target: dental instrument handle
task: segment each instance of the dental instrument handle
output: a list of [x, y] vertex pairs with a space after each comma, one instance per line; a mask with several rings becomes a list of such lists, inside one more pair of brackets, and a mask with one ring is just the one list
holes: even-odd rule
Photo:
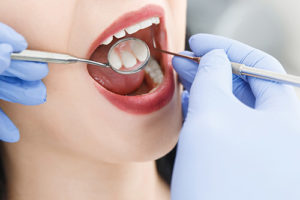
[[255, 68], [253, 67], [249, 67], [243, 64], [231, 62], [233, 73], [239, 76], [244, 76], [242, 75], [254, 77], [261, 79], [273, 81], [285, 84], [288, 84], [293, 86], [300, 87], [300, 77], [288, 74], [282, 74], [266, 70], [262, 69]]
[[79, 58], [65, 54], [48, 52], [43, 51], [29, 50], [25, 50], [19, 53], [12, 53], [11, 55], [11, 59], [14, 60], [32, 61], [41, 62], [53, 63], [66, 64], [80, 62], [88, 63], [89, 64], [96, 65], [102, 67], [110, 67], [106, 64], [105, 64], [89, 60]]
[[[232, 69], [233, 73], [239, 76], [244, 76], [242, 75], [254, 77], [261, 79], [287, 84], [298, 87], [300, 87], [300, 77], [298, 76], [291, 75], [287, 74], [282, 74], [270, 71], [247, 66], [243, 64], [232, 62], [231, 61]], [[154, 49], [163, 53], [169, 54], [180, 57], [186, 58], [194, 61], [198, 63], [200, 63], [201, 57], [196, 57], [179, 54], [156, 48]]]

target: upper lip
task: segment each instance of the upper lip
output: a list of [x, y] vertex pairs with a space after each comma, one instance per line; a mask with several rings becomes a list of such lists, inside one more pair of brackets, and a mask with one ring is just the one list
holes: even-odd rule
[[139, 22], [147, 19], [151, 17], [158, 17], [163, 19], [164, 15], [164, 11], [162, 7], [154, 5], [149, 5], [137, 11], [132, 11], [127, 13], [116, 20], [100, 34], [96, 40], [92, 43], [87, 53], [87, 57], [88, 59], [95, 50], [105, 39], [122, 30], [123, 29], [135, 24]]

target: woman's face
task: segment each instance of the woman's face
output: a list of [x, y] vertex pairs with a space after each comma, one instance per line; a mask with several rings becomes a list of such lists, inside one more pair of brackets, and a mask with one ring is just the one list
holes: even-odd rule
[[[157, 159], [173, 148], [176, 143], [181, 125], [181, 116], [179, 88], [174, 74], [171, 70], [170, 57], [166, 55], [160, 55], [152, 49], [151, 54], [160, 66], [164, 79], [160, 81], [154, 78], [160, 76], [160, 70], [155, 74], [143, 72], [129, 77], [121, 76], [109, 71], [78, 63], [65, 65], [59, 64], [49, 64], [49, 75], [43, 80], [47, 88], [47, 103], [37, 106], [24, 106], [1, 101], [0, 107], [6, 112], [20, 130], [21, 136], [21, 141], [15, 145], [29, 144], [30, 148], [42, 148], [75, 155], [99, 159], [108, 162], [141, 161]], [[118, 32], [120, 38], [124, 30], [135, 32], [131, 34], [126, 33], [126, 37], [133, 36], [147, 41], [150, 47], [151, 33], [151, 27], [145, 28], [138, 31], [134, 25], [143, 21], [145, 26], [147, 19], [152, 19], [154, 34], [159, 46], [177, 52], [183, 50], [184, 45], [186, 1], [180, 0], [62, 0], [44, 0], [40, 1], [32, 0], [0, 0], [0, 21], [12, 27], [26, 38], [30, 49], [65, 53], [79, 57], [100, 61], [104, 61], [107, 50], [111, 44], [119, 39], [115, 39], [108, 45], [103, 44]], [[120, 55], [122, 59], [128, 59], [127, 55]], [[157, 17], [161, 20], [158, 24]]]

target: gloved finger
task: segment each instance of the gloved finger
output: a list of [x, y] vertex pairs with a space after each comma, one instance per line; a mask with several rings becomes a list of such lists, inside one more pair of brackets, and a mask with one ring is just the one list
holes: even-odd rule
[[8, 26], [2, 23], [0, 23], [0, 43], [6, 43], [10, 44], [13, 48], [14, 53], [15, 52], [18, 52], [23, 50], [27, 48], [27, 43], [24, 37], [15, 31], [15, 30]]
[[6, 116], [4, 112], [0, 109], [0, 125], [1, 123], [0, 130], [0, 140], [7, 142], [17, 142], [19, 139], [20, 138], [19, 131], [10, 119]]
[[[174, 56], [172, 62], [173, 62], [173, 66], [177, 73], [178, 73], [180, 81], [183, 85], [185, 89], [189, 91], [198, 69], [198, 65], [196, 62], [183, 58]], [[242, 79], [236, 75], [233, 75], [233, 92], [236, 97], [242, 102], [246, 105], [252, 108], [254, 108], [255, 100], [255, 98], [250, 87], [248, 83], [247, 83]], [[194, 56], [196, 55], [192, 52], [186, 51], [179, 53], [181, 54], [190, 56]]]
[[[214, 49], [224, 49], [230, 61], [244, 64], [251, 67], [256, 67], [279, 72], [284, 72], [284, 70], [280, 63], [275, 59], [269, 55], [264, 52], [242, 43], [241, 42], [226, 38], [225, 37], [206, 34], [198, 34], [191, 37], [189, 41], [190, 46], [192, 50], [197, 56], [201, 56]], [[267, 59], [270, 63], [266, 65], [262, 65], [258, 64], [262, 59]]]
[[183, 119], [185, 119], [187, 115], [188, 111], [189, 99], [189, 92], [186, 90], [185, 89], [182, 93], [181, 97], [182, 105], [182, 111]]
[[[198, 63], [197, 63], [194, 61], [187, 59], [175, 56], [174, 56], [172, 60], [172, 64], [177, 73], [178, 73], [180, 81], [183, 85], [185, 89], [189, 91], [194, 80], [194, 78], [198, 70]], [[186, 51], [179, 53], [183, 55], [194, 56], [194, 53]]]
[[[292, 87], [278, 83], [273, 82], [259, 79], [252, 77], [248, 77], [248, 82], [253, 93], [256, 99], [255, 108], [259, 110], [284, 110], [291, 105], [295, 105], [294, 102], [298, 101], [296, 94]], [[269, 65], [269, 70], [272, 70], [272, 66], [277, 69], [281, 68], [281, 64], [277, 60], [270, 56], [267, 56], [262, 59], [256, 63], [254, 67], [259, 66], [264, 66], [268, 67]]]
[[[195, 55], [200, 56], [213, 49], [224, 49], [226, 52], [230, 61], [244, 64], [248, 66], [253, 67], [264, 69], [281, 73], [285, 73], [285, 72], [282, 66], [276, 59], [269, 55], [261, 51], [237, 41], [225, 38], [224, 37], [205, 34], [199, 34], [191, 37], [189, 41], [191, 48], [195, 54]], [[251, 77], [244, 77], [245, 80], [249, 82], [252, 91], [256, 99], [256, 108], [258, 109], [270, 106], [272, 107], [277, 106], [285, 102], [286, 102], [287, 96], [295, 96], [294, 92], [288, 87], [282, 85], [267, 81], [258, 79]]]
[[255, 102], [256, 100], [254, 95], [250, 87], [250, 85], [238, 76], [234, 74], [233, 75], [233, 92], [236, 97], [243, 103], [249, 107], [252, 108], [256, 107], [255, 106]]
[[10, 66], [7, 70], [2, 73], [2, 75], [12, 77], [17, 77], [20, 79], [27, 81], [31, 81], [40, 80], [47, 76], [48, 72], [48, 67], [47, 63], [34, 62], [24, 61], [16, 61], [12, 60]]
[[8, 44], [0, 44], [0, 74], [4, 72], [10, 65], [10, 55], [12, 52], [13, 51], [12, 47]]
[[231, 65], [223, 49], [218, 49], [210, 52], [203, 56], [200, 62], [198, 70], [190, 92], [190, 100], [189, 104], [190, 108], [203, 107], [210, 107], [215, 105], [221, 102], [225, 99], [234, 99], [234, 96], [232, 92], [232, 74]]
[[193, 51], [197, 56], [201, 56], [214, 49], [224, 49], [230, 61], [245, 64], [245, 65], [273, 71], [282, 72], [284, 73], [284, 69], [278, 61], [271, 56], [261, 51], [235, 40], [229, 39], [224, 37], [206, 34], [198, 34], [191, 37], [189, 41], [190, 46]]
[[0, 99], [11, 102], [18, 103], [26, 105], [38, 105], [44, 103], [46, 100], [46, 88], [42, 81], [24, 81], [20, 79], [17, 78], [0, 76]]

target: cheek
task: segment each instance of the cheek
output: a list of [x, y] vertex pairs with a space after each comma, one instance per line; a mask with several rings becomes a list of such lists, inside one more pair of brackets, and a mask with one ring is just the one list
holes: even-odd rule
[[62, 2], [57, 0], [42, 0], [44, 1], [28, 0], [24, 1], [20, 0], [0, 0], [0, 21], [10, 26], [25, 37], [29, 45], [29, 48], [34, 49], [51, 51], [64, 52], [68, 35], [70, 25], [72, 21], [72, 12], [74, 1], [70, 0], [64, 0], [62, 5]]
[[187, 1], [185, 0], [169, 0], [170, 10], [172, 18], [172, 23], [176, 25], [177, 26], [173, 27], [172, 32], [174, 39], [175, 43], [174, 50], [178, 52], [184, 50], [185, 43], [186, 23], [186, 19]]

